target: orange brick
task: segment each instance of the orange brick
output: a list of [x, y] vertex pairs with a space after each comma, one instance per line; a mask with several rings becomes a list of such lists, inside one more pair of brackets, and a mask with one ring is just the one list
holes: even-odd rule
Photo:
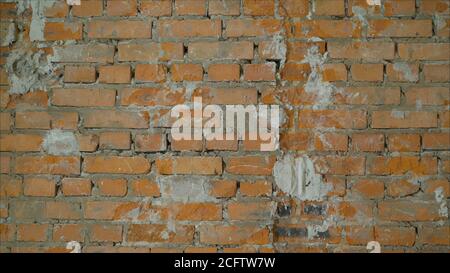
[[54, 180], [41, 177], [28, 177], [24, 179], [24, 195], [31, 196], [35, 196], [54, 197], [56, 194], [56, 184]]
[[420, 8], [421, 12], [428, 15], [439, 14], [448, 14], [450, 11], [450, 3], [447, 2], [449, 1], [443, 0], [433, 0], [431, 1], [425, 1], [421, 2]]
[[91, 180], [82, 178], [64, 178], [62, 181], [62, 193], [66, 196], [89, 196], [91, 193], [92, 183], [91, 185]]
[[274, 15], [275, 4], [275, 0], [244, 0], [243, 3], [243, 7], [244, 15], [251, 16], [269, 16]]
[[105, 179], [98, 180], [96, 184], [97, 184], [99, 194], [103, 196], [125, 196], [127, 192], [127, 180], [125, 179], [109, 179], [105, 178]]
[[149, 117], [147, 112], [116, 111], [114, 110], [96, 110], [94, 111], [90, 111], [85, 113], [84, 120], [84, 126], [87, 128], [127, 128], [144, 129], [149, 127]]
[[59, 106], [89, 107], [101, 107], [114, 106], [115, 103], [116, 91], [111, 89], [53, 89], [52, 96], [52, 104]]
[[194, 234], [194, 226], [188, 225], [177, 225], [174, 230], [168, 230], [167, 225], [163, 224], [131, 224], [128, 230], [127, 237], [128, 242], [152, 242], [161, 243], [165, 242], [176, 243], [180, 244], [183, 243], [191, 244], [193, 240]]
[[0, 197], [17, 197], [21, 194], [22, 190], [22, 180], [21, 178], [4, 175], [0, 175]]
[[203, 68], [201, 65], [195, 64], [175, 64], [171, 66], [172, 80], [177, 82], [184, 81], [202, 81], [203, 77]]
[[40, 151], [43, 140], [43, 137], [39, 135], [13, 134], [15, 135], [9, 134], [2, 134], [0, 137], [0, 151], [25, 152]]
[[4, 242], [14, 241], [15, 238], [16, 228], [14, 224], [6, 224], [2, 223], [1, 225], [0, 223], [0, 239], [3, 243]]
[[135, 142], [135, 147], [136, 151], [145, 152], [150, 152], [165, 151], [166, 149], [166, 140], [165, 135], [159, 134], [150, 134], [146, 135], [136, 135]]
[[225, 198], [234, 197], [236, 194], [237, 189], [237, 185], [236, 181], [226, 180], [218, 180], [216, 181], [212, 181], [211, 195], [218, 198]]
[[83, 27], [82, 23], [76, 22], [46, 22], [44, 29], [44, 39], [48, 41], [69, 40], [82, 40], [82, 35]]
[[11, 168], [11, 157], [9, 156], [5, 156], [1, 155], [0, 158], [0, 173], [5, 174], [5, 173], [9, 173]]
[[131, 79], [131, 69], [129, 65], [115, 65], [111, 66], [103, 66], [99, 68], [99, 82], [102, 83], [113, 83], [117, 84], [124, 83], [130, 83]]
[[150, 62], [159, 61], [166, 61], [183, 60], [184, 50], [182, 43], [168, 43], [136, 42], [120, 42], [118, 45], [118, 57], [119, 61], [140, 61], [138, 62], [146, 61]]
[[294, 27], [293, 36], [296, 38], [310, 38], [314, 37], [325, 38], [347, 38], [358, 37], [361, 35], [359, 29], [354, 26], [352, 22], [348, 20], [330, 20], [318, 19], [320, 20], [306, 21], [298, 22], [294, 23]]
[[15, 172], [19, 174], [56, 174], [65, 175], [76, 174], [80, 174], [80, 157], [72, 156], [21, 156], [16, 158]]
[[388, 136], [388, 147], [389, 151], [402, 152], [410, 152], [419, 151], [420, 149], [420, 135], [416, 134], [393, 134]]
[[384, 184], [382, 181], [371, 179], [362, 179], [357, 181], [356, 181], [352, 184], [351, 188], [352, 194], [355, 194], [367, 199], [371, 199], [382, 198], [384, 197]]
[[95, 67], [87, 66], [65, 66], [64, 75], [64, 82], [73, 83], [92, 83], [96, 81], [96, 72]]
[[164, 82], [166, 79], [167, 70], [165, 66], [164, 65], [148, 64], [137, 64], [136, 67], [135, 71], [135, 75], [136, 81], [143, 82]]
[[298, 114], [299, 122], [299, 128], [315, 128], [318, 126], [322, 127], [341, 128], [366, 128], [367, 126], [366, 112], [357, 110], [351, 111], [345, 110], [300, 110]]
[[11, 114], [6, 112], [2, 112], [1, 114], [0, 112], [0, 129], [1, 131], [5, 131], [10, 130], [11, 125], [12, 123], [12, 119]]
[[369, 20], [369, 30], [368, 35], [371, 37], [432, 37], [432, 20], [421, 20], [417, 19], [413, 20], [399, 20], [379, 19], [377, 20]]
[[405, 95], [406, 97], [406, 105], [413, 105], [417, 107], [424, 106], [433, 105], [448, 105], [450, 101], [450, 95], [446, 87], [413, 87], [406, 89]]
[[375, 226], [375, 240], [379, 242], [381, 245], [406, 246], [410, 246], [414, 245], [416, 237], [415, 227], [401, 227], [379, 226]]
[[415, 1], [413, 0], [403, 0], [401, 1], [389, 0], [384, 3], [384, 15], [387, 16], [411, 16], [415, 15], [415, 8], [416, 10]]
[[106, 12], [108, 16], [136, 16], [137, 12], [137, 1], [135, 0], [108, 0], [107, 3], [106, 8]]
[[171, 206], [172, 213], [176, 220], [185, 221], [213, 221], [222, 220], [222, 204], [206, 203], [198, 203], [182, 204], [178, 203]]
[[413, 181], [411, 181], [403, 179], [399, 179], [388, 183], [386, 185], [386, 192], [388, 196], [395, 197], [400, 197], [410, 195], [415, 193], [419, 191], [420, 187], [420, 184]]
[[344, 16], [345, 14], [345, 4], [344, 0], [338, 0], [331, 2], [330, 2], [326, 0], [318, 0], [314, 2], [315, 11], [315, 15], [324, 16]]
[[308, 0], [280, 0], [279, 3], [279, 12], [281, 16], [296, 17], [303, 17], [309, 14], [309, 4]]
[[323, 156], [315, 158], [316, 169], [318, 173], [324, 174], [347, 175], [363, 175], [365, 172], [365, 157], [359, 157], [355, 156], [351, 157], [339, 156]]
[[275, 162], [275, 158], [271, 156], [243, 156], [241, 157], [232, 157], [226, 160], [226, 168], [225, 168], [227, 172], [232, 174], [249, 175], [271, 175], [273, 167]]
[[372, 128], [428, 128], [437, 127], [437, 114], [432, 112], [416, 111], [376, 111], [372, 113]]
[[446, 54], [450, 49], [450, 45], [446, 43], [398, 43], [398, 53], [400, 57], [405, 60], [436, 60], [434, 61], [443, 60], [449, 60], [450, 56]]
[[372, 158], [368, 163], [368, 174], [387, 175], [402, 175], [408, 172], [419, 176], [422, 175], [431, 175], [437, 173], [437, 159], [429, 156], [425, 157], [406, 156], [398, 157], [385, 157], [380, 156]]
[[99, 140], [100, 140], [99, 144], [100, 144], [99, 148], [102, 149], [114, 150], [112, 149], [120, 150], [126, 150], [130, 149], [131, 144], [131, 140], [130, 133], [128, 132], [101, 132]]
[[239, 81], [240, 77], [240, 68], [239, 64], [212, 64], [208, 66], [208, 80], [213, 81]]
[[243, 66], [244, 80], [249, 81], [274, 81], [275, 79], [276, 67], [275, 63], [265, 63], [263, 64], [246, 64]]
[[352, 136], [352, 140], [353, 150], [357, 151], [370, 152], [384, 151], [384, 135], [382, 134], [374, 134], [362, 133], [360, 134], [353, 134]]
[[203, 149], [203, 141], [201, 140], [173, 140], [172, 138], [171, 143], [171, 147], [172, 151], [202, 151]]
[[76, 5], [72, 6], [72, 14], [75, 16], [80, 17], [84, 17], [101, 16], [103, 12], [103, 2], [101, 1], [81, 0], [81, 5]]
[[125, 88], [120, 91], [120, 95], [121, 99], [120, 101], [121, 105], [128, 105], [151, 106], [172, 106], [184, 103], [185, 89], [177, 89], [155, 88]]
[[445, 83], [450, 81], [450, 65], [446, 64], [425, 64], [423, 68], [424, 80], [427, 82], [436, 83], [434, 82], [441, 83]]
[[79, 224], [57, 224], [59, 225], [54, 225], [53, 230], [52, 239], [53, 241], [62, 242], [67, 242], [71, 241], [84, 242], [83, 225]]
[[176, 14], [179, 15], [206, 15], [206, 0], [176, 0], [175, 3], [174, 9]]
[[[347, 151], [348, 147], [348, 136], [346, 135], [331, 133], [317, 133], [314, 138], [314, 148], [319, 151]], [[307, 144], [308, 135], [297, 134], [300, 138], [299, 144], [303, 143]], [[291, 141], [290, 139], [285, 141]], [[306, 150], [306, 146], [305, 148], [302, 150]]]
[[170, 0], [148, 0], [144, 1], [141, 1], [141, 3], [140, 10], [141, 14], [148, 16], [170, 16], [172, 13], [172, 1]]
[[93, 39], [138, 39], [151, 38], [152, 36], [151, 27], [152, 29], [152, 24], [150, 21], [140, 20], [94, 20], [87, 23], [86, 27], [88, 38]]
[[44, 13], [45, 17], [54, 18], [62, 18], [67, 16], [68, 15], [69, 7], [64, 1], [56, 1], [52, 6], [47, 8]]
[[42, 242], [47, 240], [47, 233], [49, 228], [49, 224], [19, 224], [17, 228], [17, 240], [19, 241], [38, 242]]
[[419, 236], [418, 240], [423, 244], [442, 245], [448, 245], [450, 242], [449, 240], [450, 228], [449, 226], [441, 226], [443, 227], [435, 226], [425, 226], [420, 229], [419, 230]]
[[351, 68], [351, 71], [353, 80], [358, 81], [365, 81], [372, 82], [383, 81], [383, 64], [353, 64]]
[[144, 196], [159, 197], [160, 195], [160, 191], [159, 186], [156, 182], [146, 179], [140, 179], [136, 180], [131, 181], [131, 190], [134, 196]]
[[161, 174], [190, 174], [209, 175], [222, 174], [222, 158], [218, 157], [173, 157], [171, 158], [158, 158], [156, 161], [156, 167], [160, 175]]
[[333, 41], [328, 43], [328, 49], [330, 57], [334, 59], [341, 59], [364, 60], [369, 61], [386, 60], [390, 60], [394, 59], [395, 49], [395, 44], [391, 42], [335, 42]]
[[272, 36], [280, 33], [282, 29], [282, 25], [280, 20], [274, 19], [231, 19], [226, 22], [226, 28], [225, 26], [224, 36], [231, 37], [249, 37]]
[[145, 157], [139, 156], [130, 157], [122, 156], [86, 156], [84, 159], [84, 171], [88, 173], [104, 173], [127, 174], [144, 174], [149, 172], [150, 168], [150, 163]]
[[348, 244], [353, 245], [367, 245], [367, 242], [375, 240], [374, 239], [374, 228], [369, 226], [370, 227], [358, 226], [348, 226], [346, 227], [345, 228], [346, 240]]
[[215, 20], [187, 19], [182, 20], [162, 20], [158, 21], [158, 33], [160, 37], [165, 38], [180, 38], [203, 37], [212, 37], [219, 38], [222, 31], [222, 27], [221, 20]]
[[269, 231], [267, 227], [251, 226], [253, 225], [240, 226], [234, 225], [230, 226], [221, 224], [212, 225], [204, 224], [206, 225], [201, 225], [199, 229], [200, 233], [200, 242], [207, 244], [218, 244], [222, 245], [239, 244], [243, 244], [241, 243], [260, 245], [267, 244], [269, 241]]
[[446, 133], [426, 133], [423, 135], [422, 144], [424, 149], [431, 150], [446, 150], [450, 149], [450, 135], [447, 131]]
[[239, 15], [240, 13], [240, 0], [210, 0], [208, 8], [209, 6], [208, 14], [213, 15], [222, 15], [226, 16]]
[[244, 196], [258, 197], [261, 196], [271, 196], [272, 192], [272, 183], [268, 181], [256, 181], [252, 182], [240, 182], [240, 193]]
[[122, 239], [122, 231], [123, 229], [121, 225], [107, 225], [97, 224], [90, 227], [90, 240], [94, 242], [120, 242]]
[[253, 43], [248, 41], [238, 41], [236, 42], [193, 42], [188, 45], [188, 54], [189, 58], [194, 60], [225, 59], [229, 59], [233, 60], [240, 59], [253, 59]]

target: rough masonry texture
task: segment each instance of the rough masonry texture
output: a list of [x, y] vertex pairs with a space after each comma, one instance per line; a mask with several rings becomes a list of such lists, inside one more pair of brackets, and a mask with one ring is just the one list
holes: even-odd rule
[[[450, 4], [448, 0], [89, 0], [75, 1], [53, 0], [0, 0], [0, 252], [67, 252], [66, 242], [80, 242], [82, 252], [367, 252], [368, 241], [379, 241], [382, 252], [448, 252], [450, 248], [449, 214], [450, 140], [449, 82], [450, 78]], [[260, 152], [260, 140], [173, 141], [170, 134], [170, 109], [177, 104], [190, 103], [199, 95], [206, 104], [279, 105], [283, 111], [279, 149], [273, 152]]]

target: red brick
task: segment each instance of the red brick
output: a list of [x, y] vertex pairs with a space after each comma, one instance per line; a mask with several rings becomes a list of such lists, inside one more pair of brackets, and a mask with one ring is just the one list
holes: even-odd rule
[[450, 81], [450, 65], [446, 64], [425, 64], [423, 68], [423, 73], [425, 82], [438, 83], [445, 83]]
[[444, 133], [426, 133], [423, 135], [422, 144], [424, 149], [429, 150], [446, 150], [450, 149], [450, 136], [448, 132]]
[[172, 80], [176, 82], [185, 81], [202, 81], [203, 77], [203, 68], [201, 65], [197, 64], [175, 64], [171, 66]]
[[14, 241], [15, 238], [16, 228], [14, 224], [7, 224], [4, 223], [0, 224], [0, 239], [3, 243], [4, 242]]
[[401, 197], [413, 194], [419, 191], [420, 187], [420, 184], [413, 181], [402, 179], [398, 179], [400, 180], [395, 180], [390, 182], [386, 184], [386, 192], [388, 196], [395, 197]]
[[371, 152], [384, 151], [384, 135], [382, 134], [377, 134], [361, 133], [359, 134], [353, 134], [352, 137], [352, 143], [353, 149], [354, 151]]
[[172, 214], [175, 219], [181, 221], [213, 221], [222, 220], [222, 204], [206, 203], [194, 203], [184, 204], [178, 203], [172, 205], [171, 208]]
[[389, 151], [400, 152], [409, 152], [420, 151], [420, 135], [416, 134], [393, 134], [388, 136], [388, 147]]
[[131, 105], [146, 106], [172, 106], [184, 103], [185, 90], [181, 89], [152, 88], [125, 88], [120, 91], [121, 105], [127, 106]]
[[45, 217], [50, 219], [69, 220], [79, 220], [81, 217], [81, 207], [79, 203], [74, 203], [62, 201], [50, 201], [45, 203]]
[[275, 81], [276, 65], [275, 63], [265, 63], [263, 64], [246, 64], [243, 66], [244, 80], [249, 81]]
[[450, 227], [448, 226], [441, 226], [443, 227], [435, 226], [425, 226], [419, 229], [419, 236], [418, 240], [423, 244], [442, 245], [449, 245], [450, 241], [449, 237], [450, 233]]
[[280, 0], [279, 3], [279, 12], [281, 16], [296, 17], [303, 17], [307, 15], [308, 15], [309, 9], [309, 4], [308, 0]]
[[369, 61], [386, 60], [390, 60], [394, 59], [395, 49], [395, 44], [390, 42], [335, 42], [333, 41], [328, 43], [328, 49], [330, 57], [334, 59], [341, 59], [364, 60]]
[[314, 160], [316, 167], [318, 173], [323, 174], [349, 175], [363, 175], [365, 172], [365, 157], [359, 157], [353, 156], [355, 157], [335, 156], [321, 156], [323, 157], [318, 157]]
[[248, 41], [238, 41], [236, 42], [193, 42], [188, 45], [188, 55], [190, 59], [195, 60], [224, 59], [236, 60], [237, 59], [253, 59], [253, 43]]
[[315, 7], [314, 11], [315, 15], [322, 16], [344, 16], [345, 14], [345, 1], [343, 0], [336, 0], [331, 3], [329, 1], [325, 0], [318, 0], [314, 2], [314, 7]]
[[299, 122], [299, 128], [314, 128], [318, 127], [333, 128], [349, 128], [362, 129], [367, 127], [366, 111], [354, 110], [355, 111], [342, 110], [300, 110], [298, 114]]
[[406, 104], [412, 106], [410, 105], [416, 106], [441, 105], [448, 105], [450, 101], [450, 95], [446, 87], [413, 87], [406, 89], [405, 95], [406, 99]]
[[403, 0], [401, 1], [389, 0], [384, 3], [384, 15], [387, 16], [411, 16], [415, 15], [416, 5], [414, 0]]
[[4, 175], [0, 175], [0, 197], [17, 197], [21, 194], [22, 190], [22, 180], [21, 178]]
[[363, 179], [356, 181], [352, 184], [351, 188], [352, 194], [355, 194], [360, 196], [366, 199], [372, 199], [383, 198], [384, 196], [384, 183], [381, 181], [373, 179]]
[[314, 37], [325, 38], [345, 38], [360, 37], [360, 31], [354, 25], [350, 20], [330, 20], [318, 19], [320, 20], [306, 21], [298, 22], [294, 23], [294, 27], [293, 36], [296, 38], [310, 38]]
[[398, 53], [400, 57], [405, 60], [432, 60], [436, 61], [441, 60], [449, 60], [450, 56], [446, 54], [450, 49], [450, 45], [446, 43], [398, 43]]

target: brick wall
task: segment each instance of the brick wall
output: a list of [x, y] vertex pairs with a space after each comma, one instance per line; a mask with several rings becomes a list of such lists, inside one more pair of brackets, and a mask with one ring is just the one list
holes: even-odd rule
[[[368, 241], [379, 241], [383, 252], [449, 251], [448, 206], [450, 163], [449, 61], [450, 3], [446, 0], [81, 0], [81, 6], [71, 6], [61, 0], [31, 1], [1, 1], [0, 6], [1, 29], [0, 66], [0, 180], [0, 252], [64, 252], [67, 241], [81, 242], [83, 252], [233, 252], [365, 252]], [[170, 109], [177, 104], [191, 102], [194, 96], [200, 96], [206, 104], [277, 104], [284, 110], [279, 149], [270, 153], [259, 151], [260, 140], [174, 141], [170, 134]], [[298, 177], [306, 177], [320, 193], [297, 195], [289, 190]], [[301, 167], [295, 175], [285, 171], [299, 162]]]

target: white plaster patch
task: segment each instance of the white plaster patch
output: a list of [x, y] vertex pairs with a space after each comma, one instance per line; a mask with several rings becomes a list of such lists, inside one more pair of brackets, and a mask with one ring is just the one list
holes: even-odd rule
[[396, 63], [393, 65], [393, 69], [398, 72], [402, 74], [407, 81], [414, 82], [418, 80], [412, 71], [409, 65], [405, 63]]
[[301, 200], [322, 200], [330, 190], [330, 184], [326, 184], [322, 182], [322, 176], [316, 172], [314, 162], [308, 157], [306, 155], [295, 158], [292, 154], [287, 154], [276, 162], [273, 171], [273, 176], [278, 187], [286, 194]]
[[75, 155], [79, 154], [79, 144], [75, 135], [73, 132], [66, 132], [56, 129], [48, 132], [44, 139], [42, 146], [43, 150], [52, 155]]
[[161, 191], [161, 197], [162, 199], [186, 203], [191, 202], [197, 202], [212, 201], [215, 199], [209, 195], [210, 189], [210, 185], [206, 178], [202, 177], [188, 176], [190, 177], [180, 176], [167, 176], [165, 177], [158, 177], [157, 181], [158, 181]]
[[81, 5], [81, 0], [67, 0], [67, 4], [70, 5]]
[[449, 214], [448, 215], [448, 210], [446, 198], [445, 199], [443, 187], [439, 187], [434, 191], [436, 203], [437, 202], [438, 202], [440, 206], [439, 209], [439, 215], [442, 217], [444, 217], [448, 218]]
[[9, 79], [10, 85], [9, 94], [24, 94], [30, 91], [40, 90], [47, 91], [47, 82], [50, 80], [55, 69], [54, 65], [50, 63], [48, 58], [43, 51], [34, 52], [19, 49], [11, 52], [6, 61], [6, 69]]
[[366, 0], [367, 3], [372, 6], [377, 5], [377, 6], [381, 6], [381, 0]]

